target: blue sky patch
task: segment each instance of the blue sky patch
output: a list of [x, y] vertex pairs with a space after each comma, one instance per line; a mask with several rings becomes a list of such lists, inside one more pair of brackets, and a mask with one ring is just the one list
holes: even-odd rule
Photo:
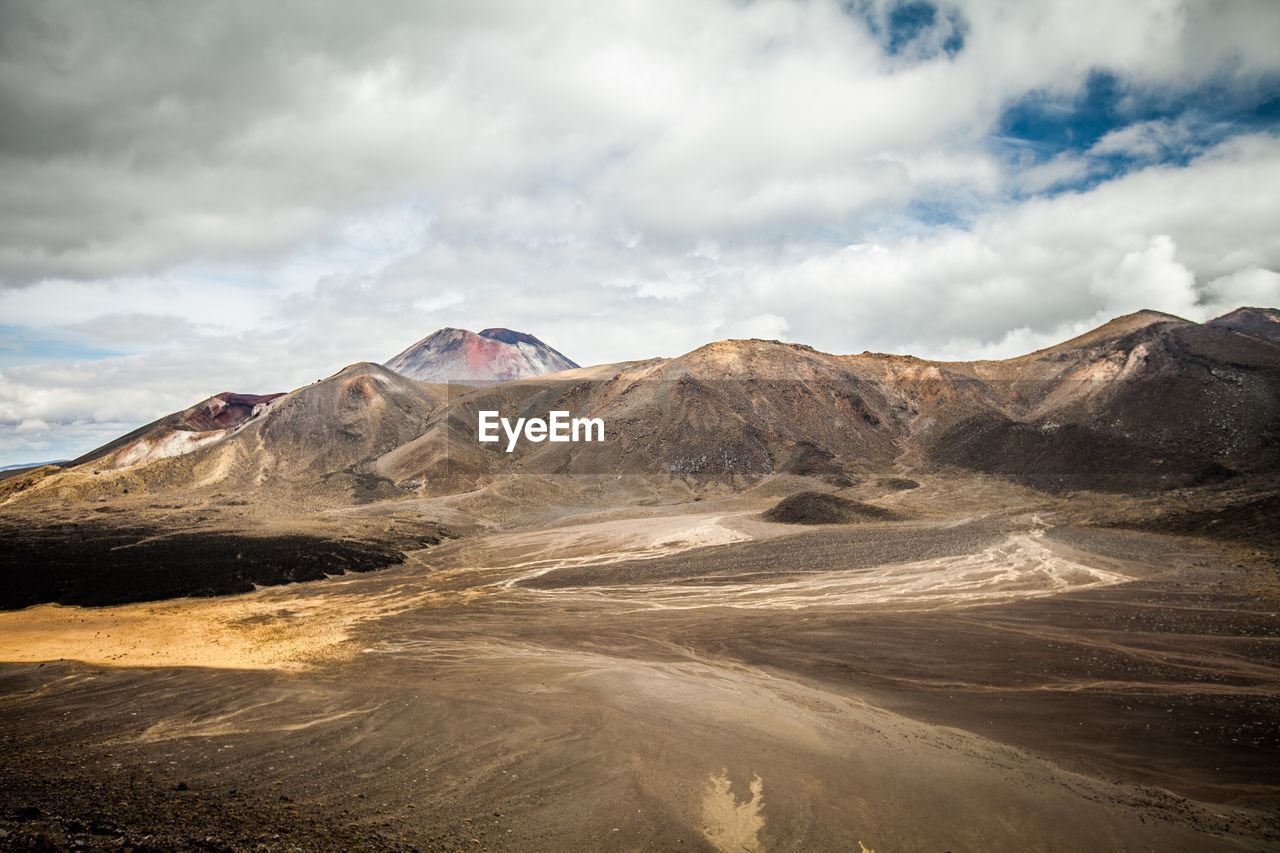
[[1065, 151], [1085, 151], [1108, 132], [1134, 119], [1122, 116], [1119, 106], [1121, 95], [1119, 81], [1113, 74], [1097, 70], [1090, 74], [1080, 94], [1075, 98], [1066, 102], [1040, 92], [1032, 92], [1005, 110], [999, 122], [997, 135], [1012, 144], [1024, 146], [1037, 154], [1037, 159], [1045, 159]]
[[1000, 117], [992, 141], [1010, 160], [1026, 167], [1042, 164], [1065, 154], [1092, 158], [1088, 175], [1058, 188], [1078, 190], [1117, 176], [1138, 165], [1160, 164], [1183, 165], [1211, 146], [1238, 134], [1280, 129], [1280, 78], [1249, 81], [1220, 79], [1186, 90], [1137, 86], [1106, 70], [1093, 70], [1075, 95], [1066, 97], [1039, 91], [1030, 93], [1009, 106]]
[[942, 54], [953, 57], [963, 49], [968, 26], [958, 11], [940, 6], [927, 0], [901, 0], [880, 8], [865, 0], [853, 0], [845, 4], [844, 9], [862, 21], [888, 54], [895, 57], [905, 55], [926, 59]]
[[11, 325], [0, 325], [0, 368], [31, 362], [42, 361], [97, 359], [120, 355], [121, 353], [87, 344], [74, 336], [59, 336], [43, 335], [27, 327]]

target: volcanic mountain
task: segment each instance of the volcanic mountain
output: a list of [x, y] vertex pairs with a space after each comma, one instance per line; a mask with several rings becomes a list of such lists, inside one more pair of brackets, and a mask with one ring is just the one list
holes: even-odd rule
[[[108, 495], [124, 487], [149, 492], [202, 486], [244, 495], [267, 493], [331, 505], [423, 494], [470, 492], [514, 475], [639, 475], [650, 480], [738, 490], [779, 474], [804, 477], [837, 487], [906, 471], [958, 470], [982, 473], [1047, 491], [1153, 492], [1280, 472], [1280, 347], [1251, 328], [1238, 330], [1240, 311], [1203, 325], [1156, 312], [1137, 312], [1049, 349], [1005, 361], [939, 362], [882, 354], [832, 355], [801, 345], [759, 340], [714, 342], [677, 358], [565, 369], [551, 375], [456, 388], [414, 380], [377, 365], [359, 364], [278, 399], [228, 398], [218, 405], [253, 407], [232, 417], [235, 425], [220, 430], [209, 402], [146, 427], [59, 470], [51, 469], [3, 483], [6, 498], [28, 493]], [[533, 338], [515, 333], [442, 330], [390, 363], [470, 378], [571, 363]], [[555, 409], [606, 421], [603, 443], [519, 443], [513, 452], [477, 441], [477, 412], [494, 409], [509, 417], [545, 417]], [[512, 356], [498, 366], [486, 353]]]
[[[1280, 470], [1280, 347], [1212, 323], [1199, 324], [1155, 312], [1138, 312], [1115, 320], [1066, 343], [1016, 359], [996, 362], [944, 363], [881, 354], [829, 355], [801, 345], [759, 340], [716, 342], [680, 357], [604, 366], [482, 388], [457, 396], [432, 416], [431, 430], [377, 460], [376, 472], [394, 482], [419, 486], [436, 482], [458, 489], [507, 472], [554, 474], [652, 474], [703, 484], [714, 481], [738, 487], [775, 474], [807, 475], [836, 485], [891, 471], [894, 465], [965, 468], [1049, 491], [1144, 492], [1219, 482], [1243, 473]], [[536, 418], [560, 409], [604, 418], [611, 439], [603, 444], [520, 444], [514, 454], [476, 443], [476, 413], [482, 409]]]
[[[509, 470], [540, 474], [628, 474], [741, 486], [778, 472], [837, 478], [887, 467], [898, 454], [907, 430], [886, 388], [874, 377], [863, 376], [846, 358], [824, 354], [806, 346], [767, 340], [714, 342], [675, 359], [655, 359], [567, 371], [555, 375], [488, 386], [453, 396], [449, 406], [433, 414], [432, 428], [415, 441], [377, 460], [377, 473], [397, 483], [429, 484], [442, 481], [457, 489]], [[512, 417], [546, 417], [551, 410], [562, 410], [605, 419], [607, 439], [604, 443], [519, 445], [514, 454], [475, 441], [477, 412], [494, 409]]]
[[384, 364], [388, 369], [412, 379], [435, 382], [460, 381], [503, 381], [537, 376], [578, 367], [574, 362], [532, 335], [503, 328], [489, 328], [477, 333], [462, 329], [444, 328], [417, 342]]
[[[182, 412], [169, 415], [71, 462], [62, 470], [49, 466], [2, 482], [9, 489], [29, 488], [33, 495], [52, 488], [62, 495], [93, 499], [124, 493], [155, 493], [172, 490], [233, 494], [239, 499], [285, 494], [308, 502], [338, 505], [364, 502], [381, 495], [378, 479], [366, 476], [361, 465], [421, 435], [433, 410], [446, 399], [448, 387], [410, 380], [372, 363], [357, 363], [321, 380], [281, 396], [220, 395]], [[236, 415], [225, 411], [219, 404], [236, 407]], [[256, 399], [253, 409], [238, 411]]]

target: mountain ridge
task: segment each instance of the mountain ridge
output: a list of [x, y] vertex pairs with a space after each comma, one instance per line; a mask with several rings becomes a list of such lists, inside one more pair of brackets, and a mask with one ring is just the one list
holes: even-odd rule
[[[416, 493], [460, 493], [515, 474], [635, 474], [738, 489], [775, 474], [794, 474], [837, 484], [909, 469], [957, 468], [1047, 490], [1154, 491], [1223, 481], [1243, 474], [1280, 469], [1280, 348], [1267, 339], [1214, 322], [1199, 324], [1151, 312], [1137, 312], [1056, 346], [999, 362], [936, 362], [903, 356], [827, 354], [802, 344], [756, 339], [713, 342], [679, 356], [563, 370], [514, 380], [468, 385], [423, 382], [374, 363], [359, 363], [286, 395], [228, 395], [242, 404], [255, 401], [251, 414], [223, 428], [198, 406], [156, 421], [59, 469], [47, 469], [6, 482], [0, 501], [57, 487], [67, 494], [108, 495], [119, 489], [231, 488], [238, 494], [289, 494], [336, 506]], [[556, 409], [606, 418], [611, 442], [525, 446], [508, 455], [476, 443], [475, 420], [480, 408], [536, 418]], [[462, 347], [478, 333], [446, 329], [425, 338]], [[523, 346], [525, 333], [488, 329], [516, 340]], [[166, 441], [164, 454], [148, 449]]]
[[1272, 308], [1248, 307], [1241, 307], [1209, 321], [1205, 324], [1229, 329], [1229, 330], [1270, 341], [1280, 344], [1280, 310]]

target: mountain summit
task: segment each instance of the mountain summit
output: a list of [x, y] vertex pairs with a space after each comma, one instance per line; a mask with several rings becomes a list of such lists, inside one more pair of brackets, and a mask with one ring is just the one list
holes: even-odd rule
[[385, 367], [404, 376], [417, 380], [439, 382], [454, 380], [509, 380], [533, 377], [578, 367], [576, 363], [532, 335], [503, 328], [490, 328], [477, 333], [462, 329], [444, 328], [417, 342], [385, 363]]

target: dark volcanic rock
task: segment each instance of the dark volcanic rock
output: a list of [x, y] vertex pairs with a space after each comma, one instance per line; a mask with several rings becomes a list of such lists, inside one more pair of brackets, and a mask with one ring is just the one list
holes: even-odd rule
[[816, 492], [800, 492], [786, 498], [762, 515], [768, 521], [791, 524], [845, 524], [871, 520], [893, 520], [901, 517], [892, 510], [831, 494]]
[[250, 591], [256, 586], [322, 579], [327, 575], [375, 570], [403, 562], [404, 552], [388, 544], [296, 534], [262, 536], [217, 532], [172, 532], [144, 527], [89, 523], [73, 523], [43, 526], [0, 522], [0, 609], [14, 609], [47, 602], [81, 605], [109, 605], [186, 596], [209, 596]]
[[877, 479], [876, 483], [878, 486], [896, 491], [902, 491], [915, 489], [919, 487], [920, 483], [915, 480], [904, 478], [889, 477]]
[[1022, 423], [995, 416], [972, 418], [943, 434], [932, 454], [934, 461], [979, 471], [1050, 492], [1089, 490], [1109, 492], [1142, 492], [1194, 486], [1223, 481], [1235, 474], [1208, 454], [1183, 447], [1140, 442], [1125, 433], [1080, 424]]
[[1261, 308], [1243, 307], [1210, 321], [1206, 325], [1227, 329], [1242, 334], [1280, 344], [1280, 311], [1272, 308]]
[[793, 454], [783, 467], [786, 472], [802, 476], [829, 477], [843, 477], [844, 472], [833, 453], [808, 441], [799, 442]]
[[1223, 506], [1207, 507], [1200, 509], [1165, 512], [1151, 519], [1125, 525], [1150, 530], [1208, 537], [1252, 545], [1269, 551], [1275, 562], [1280, 562], [1280, 503], [1280, 494], [1270, 494], [1247, 499]]

